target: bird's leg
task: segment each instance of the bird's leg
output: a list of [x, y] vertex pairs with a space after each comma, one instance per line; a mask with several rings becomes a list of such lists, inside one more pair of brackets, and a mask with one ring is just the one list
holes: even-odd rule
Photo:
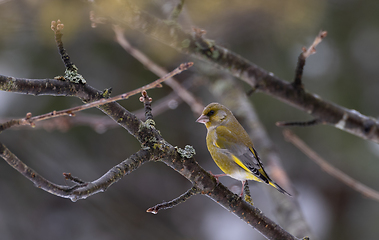
[[242, 183], [242, 187], [240, 195], [240, 197], [242, 197], [244, 192], [244, 187], [247, 180], [243, 181], [241, 181]]
[[226, 174], [218, 174], [214, 175], [211, 171], [208, 171], [212, 176], [216, 178], [217, 183], [219, 183], [219, 182], [218, 178], [221, 177], [228, 175]]

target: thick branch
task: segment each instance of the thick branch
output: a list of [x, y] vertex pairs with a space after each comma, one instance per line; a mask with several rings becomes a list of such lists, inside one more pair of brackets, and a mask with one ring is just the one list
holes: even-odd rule
[[[228, 71], [234, 76], [239, 78], [258, 90], [274, 97], [295, 107], [312, 115], [315, 119], [319, 119], [324, 124], [328, 124], [363, 138], [379, 143], [379, 122], [373, 118], [365, 116], [354, 110], [350, 110], [322, 99], [316, 95], [294, 87], [291, 83], [285, 81], [275, 76], [271, 73], [259, 67], [230, 50], [215, 44], [211, 40], [203, 38], [201, 35], [188, 33], [184, 31], [176, 24], [168, 23], [139, 10], [130, 2], [122, 6], [114, 2], [114, 9], [110, 12], [102, 12], [109, 18], [121, 26], [129, 26], [174, 48], [182, 52], [196, 56], [202, 59], [207, 60]], [[108, 8], [102, 7], [101, 2], [98, 6], [99, 13]], [[110, 5], [107, 0], [105, 4]]]
[[[0, 90], [25, 94], [36, 95], [71, 96], [79, 97], [82, 101], [87, 102], [95, 101], [103, 98], [102, 92], [92, 87], [88, 84], [79, 84], [53, 79], [28, 79], [9, 77], [0, 75]], [[127, 110], [117, 103], [110, 103], [99, 106], [98, 108], [104, 112], [121, 126], [128, 130], [128, 132], [140, 140], [141, 138], [137, 136], [139, 132], [139, 124], [142, 122], [134, 115], [127, 111]]]

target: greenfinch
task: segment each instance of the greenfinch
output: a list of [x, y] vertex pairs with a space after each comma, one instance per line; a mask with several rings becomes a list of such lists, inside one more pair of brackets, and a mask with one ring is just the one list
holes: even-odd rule
[[290, 196], [292, 196], [272, 180], [265, 171], [251, 140], [247, 133], [229, 109], [218, 103], [212, 103], [205, 107], [200, 117], [195, 121], [205, 124], [207, 131], [206, 141], [207, 147], [213, 159], [217, 165], [225, 174], [214, 175], [216, 178], [227, 175], [242, 182], [242, 188], [241, 195], [242, 197], [244, 186], [246, 180], [253, 180], [265, 183], [272, 186], [282, 193]]

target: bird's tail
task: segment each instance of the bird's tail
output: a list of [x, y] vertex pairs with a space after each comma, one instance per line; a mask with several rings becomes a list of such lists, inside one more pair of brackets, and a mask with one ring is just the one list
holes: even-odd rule
[[268, 184], [274, 187], [275, 188], [280, 192], [286, 195], [291, 196], [293, 195], [290, 194], [277, 184], [273, 181], [270, 179]]

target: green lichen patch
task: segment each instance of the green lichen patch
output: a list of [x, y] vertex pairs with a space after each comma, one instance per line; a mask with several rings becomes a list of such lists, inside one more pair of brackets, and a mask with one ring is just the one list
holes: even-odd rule
[[0, 90], [5, 91], [14, 91], [12, 90], [17, 89], [17, 85], [15, 81], [15, 78], [11, 77], [7, 79], [9, 79], [9, 81], [7, 81], [3, 84], [1, 84], [0, 89]]
[[142, 122], [140, 123], [138, 132], [140, 132], [146, 129], [146, 128], [149, 129], [154, 129], [155, 127], [155, 121], [151, 119], [149, 119], [144, 122]]
[[185, 149], [182, 149], [178, 147], [175, 147], [175, 148], [180, 155], [181, 157], [186, 158], [191, 158], [196, 154], [195, 150], [192, 146], [188, 145], [187, 146], [186, 144]]
[[138, 132], [142, 134], [141, 136], [143, 137], [142, 142], [144, 142], [144, 144], [149, 143], [154, 143], [158, 142], [159, 138], [158, 140], [157, 136], [154, 136], [154, 134], [150, 134], [148, 129], [155, 129], [155, 124], [154, 120], [150, 119], [149, 119], [144, 122], [142, 122], [140, 123]]
[[102, 94], [102, 97], [107, 98], [109, 98], [111, 96], [112, 88], [106, 88], [108, 89], [104, 89], [101, 94]]
[[155, 127], [155, 121], [152, 119], [147, 119], [145, 122], [145, 124], [151, 127]]
[[77, 68], [74, 64], [72, 69], [67, 69], [66, 68], [64, 78], [67, 80], [71, 81], [69, 82], [85, 84], [86, 82], [86, 81], [82, 75], [78, 73]]

